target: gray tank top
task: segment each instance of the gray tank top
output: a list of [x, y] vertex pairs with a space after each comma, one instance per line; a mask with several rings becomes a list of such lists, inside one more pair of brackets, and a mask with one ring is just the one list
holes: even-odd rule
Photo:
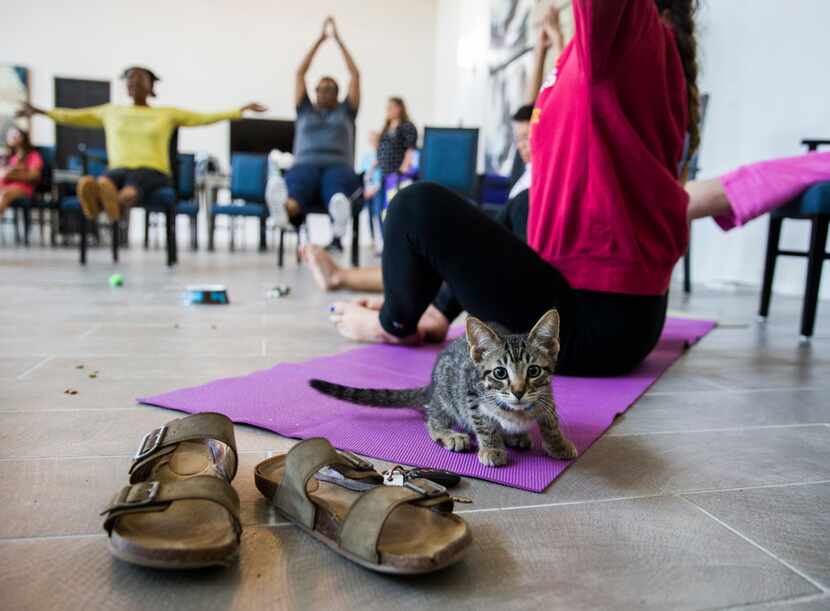
[[339, 164], [354, 165], [354, 152], [355, 112], [347, 101], [340, 102], [335, 108], [328, 110], [317, 109], [306, 95], [297, 110], [294, 145], [294, 164], [305, 164], [322, 165]]

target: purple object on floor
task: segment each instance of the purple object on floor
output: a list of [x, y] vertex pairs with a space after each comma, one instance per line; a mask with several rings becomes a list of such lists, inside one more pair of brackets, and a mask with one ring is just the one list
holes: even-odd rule
[[[463, 475], [540, 493], [569, 466], [570, 462], [551, 459], [540, 450], [538, 434], [534, 431], [534, 449], [529, 451], [509, 451], [509, 465], [496, 468], [480, 465], [475, 452], [451, 453], [436, 445], [427, 434], [421, 414], [417, 410], [363, 407], [321, 395], [306, 385], [310, 378], [319, 378], [354, 386], [404, 388], [428, 383], [438, 347], [414, 348], [384, 345], [372, 345], [296, 364], [286, 363], [242, 377], [220, 379], [204, 385], [138, 399], [141, 403], [188, 412], [216, 411], [225, 414], [237, 423], [253, 425], [296, 438], [325, 437], [336, 447], [400, 464], [444, 469]], [[554, 381], [554, 393], [563, 429], [581, 453], [593, 444], [611, 424], [617, 414], [624, 412], [692, 344], [708, 333], [716, 324], [712, 321], [669, 318], [658, 346], [636, 370], [625, 376], [610, 378], [584, 378], [557, 376]], [[454, 337], [464, 332], [458, 328], [453, 331]]]

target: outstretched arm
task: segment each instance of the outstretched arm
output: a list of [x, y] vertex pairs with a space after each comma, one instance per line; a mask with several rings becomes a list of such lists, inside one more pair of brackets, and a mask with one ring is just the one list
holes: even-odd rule
[[207, 125], [225, 120], [232, 120], [241, 118], [244, 112], [250, 110], [258, 113], [266, 111], [268, 108], [258, 103], [252, 102], [238, 109], [229, 111], [210, 113], [202, 113], [179, 109], [173, 109], [175, 122], [178, 126], [187, 127]]
[[297, 70], [295, 80], [295, 107], [299, 107], [307, 95], [307, 91], [305, 78], [315, 55], [320, 47], [328, 36], [328, 28], [329, 18], [327, 18], [323, 25], [323, 29], [320, 35], [305, 56]]
[[333, 18], [329, 17], [327, 22], [331, 24], [332, 30], [332, 34], [340, 49], [350, 74], [350, 81], [348, 95], [347, 99], [354, 113], [357, 113], [360, 103], [360, 73], [350, 53], [341, 39]]
[[528, 103], [534, 103], [543, 84], [545, 63], [548, 51], [554, 54], [554, 62], [561, 53], [564, 46], [564, 38], [562, 34], [559, 16], [560, 11], [557, 5], [551, 5], [545, 15], [534, 52], [534, 66], [528, 92]]
[[25, 102], [15, 115], [29, 118], [38, 114], [47, 116], [54, 120], [56, 123], [70, 125], [78, 127], [103, 127], [103, 115], [106, 105], [75, 109], [57, 108], [47, 111]]

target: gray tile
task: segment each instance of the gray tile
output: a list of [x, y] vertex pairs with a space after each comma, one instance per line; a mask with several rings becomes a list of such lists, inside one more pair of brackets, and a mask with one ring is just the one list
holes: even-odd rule
[[[183, 417], [183, 413], [147, 406], [137, 406], [131, 409], [46, 412], [0, 412], [0, 459], [83, 457], [114, 456], [132, 456], [144, 434], [176, 418]], [[240, 452], [278, 450], [286, 447], [286, 439], [264, 430], [240, 425], [235, 427], [236, 442]]]
[[[7, 460], [0, 461], [0, 495], [4, 498], [0, 531], [0, 539], [13, 538], [95, 534], [101, 532], [102, 519], [98, 514], [109, 502], [113, 495], [127, 484], [130, 458], [89, 458], [85, 459]], [[244, 526], [276, 523], [275, 515], [254, 485], [253, 470], [256, 463], [264, 459], [268, 454], [240, 454], [238, 475], [232, 483], [240, 497], [241, 505], [240, 518]]]
[[816, 596], [799, 597], [794, 599], [788, 599], [778, 602], [736, 607], [734, 607], [735, 611], [760, 611], [764, 610], [775, 611], [827, 611], [830, 607], [830, 595], [820, 595]]
[[826, 589], [830, 589], [830, 483], [822, 484], [689, 495], [687, 498], [761, 546], [817, 581]]
[[757, 392], [703, 391], [692, 393], [662, 394], [649, 394], [639, 399], [633, 407], [616, 420], [609, 434], [621, 434], [672, 431], [684, 431], [781, 425], [830, 423], [830, 403], [827, 389], [805, 390], [778, 389]]
[[189, 574], [141, 570], [108, 558], [104, 538], [37, 540], [0, 543], [0, 586], [13, 608], [168, 608], [175, 609], [272, 607], [289, 608], [389, 609], [395, 608], [511, 609], [544, 608], [701, 609], [805, 595], [817, 592], [806, 581], [679, 499], [668, 498], [541, 510], [498, 512], [469, 516], [475, 542], [466, 560], [441, 574], [419, 578], [398, 578], [373, 574], [346, 561], [293, 527], [245, 529], [239, 565], [230, 569]]

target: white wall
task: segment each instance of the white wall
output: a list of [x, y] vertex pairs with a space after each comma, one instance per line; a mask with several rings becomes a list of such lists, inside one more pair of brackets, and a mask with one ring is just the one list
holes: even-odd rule
[[[388, 95], [403, 95], [418, 126], [433, 119], [434, 43], [437, 0], [339, 0], [249, 0], [245, 2], [230, 0], [107, 0], [40, 0], [30, 3], [0, 2], [0, 56], [3, 62], [23, 65], [31, 68], [33, 103], [52, 106], [54, 76], [113, 79], [114, 101], [126, 101], [122, 83], [116, 79], [125, 65], [146, 63], [164, 79], [157, 86], [158, 97], [153, 103], [203, 110], [234, 108], [254, 99], [271, 107], [265, 116], [293, 118], [293, 86], [295, 69], [320, 31], [324, 16], [332, 14], [362, 73], [363, 100], [357, 122], [359, 154], [365, 146], [368, 130], [380, 128]], [[180, 143], [181, 150], [205, 150], [227, 159], [228, 126], [221, 125], [183, 130]], [[333, 74], [345, 89], [347, 72], [334, 42], [329, 42], [321, 49], [309, 75], [311, 84], [322, 74]], [[49, 119], [36, 118], [33, 128], [36, 143], [52, 143], [54, 130]]]
[[[704, 136], [701, 161], [701, 178], [713, 177], [746, 162], [800, 153], [799, 141], [805, 137], [830, 137], [830, 55], [827, 51], [826, 27], [830, 20], [829, 0], [704, 0], [699, 19], [702, 72], [700, 87], [712, 95]], [[462, 120], [469, 126], [482, 123], [488, 105], [485, 70], [459, 69], [456, 60], [457, 41], [466, 35], [487, 48], [488, 2], [474, 0], [441, 0], [438, 6], [434, 106], [440, 119], [452, 124]], [[709, 220], [696, 223], [693, 232], [693, 280], [697, 283], [719, 285], [737, 283], [759, 286], [762, 274], [767, 221], [762, 219], [726, 235]], [[776, 276], [775, 290], [800, 295], [804, 289], [805, 261], [781, 258]], [[808, 231], [805, 223], [786, 223], [782, 243], [793, 248], [806, 248]], [[830, 271], [825, 272], [822, 297], [830, 298]]]
[[[704, 133], [701, 157], [702, 177], [713, 177], [743, 164], [764, 159], [798, 154], [804, 150], [798, 143], [805, 137], [830, 137], [830, 54], [827, 50], [827, 25], [830, 21], [830, 3], [826, 0], [706, 0], [699, 20], [702, 61], [701, 91], [710, 91], [712, 97]], [[743, 228], [724, 234], [710, 221], [696, 223], [693, 232], [693, 272], [695, 280], [714, 283], [734, 282], [758, 285], [762, 276], [767, 219], [759, 219]], [[779, 258], [775, 290], [801, 295], [804, 287], [806, 268], [805, 260]], [[785, 222], [782, 243], [789, 248], [805, 249], [808, 243], [808, 224], [803, 222]], [[830, 272], [825, 271], [821, 296], [830, 299]]]

